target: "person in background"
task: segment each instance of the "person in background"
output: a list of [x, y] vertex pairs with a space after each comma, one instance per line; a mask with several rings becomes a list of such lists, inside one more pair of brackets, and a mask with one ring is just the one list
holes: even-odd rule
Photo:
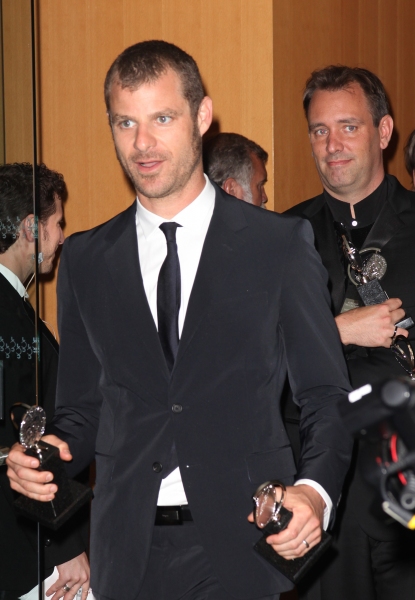
[[[287, 214], [301, 216], [313, 226], [316, 247], [328, 272], [332, 307], [342, 344], [352, 386], [356, 388], [392, 377], [406, 376], [409, 372], [396, 359], [391, 347], [397, 335], [404, 336], [412, 345], [415, 338], [415, 328], [407, 330], [397, 325], [407, 313], [415, 319], [415, 216], [413, 194], [404, 188], [394, 176], [384, 174], [383, 151], [388, 145], [393, 131], [393, 122], [383, 84], [375, 74], [365, 69], [342, 66], [329, 66], [312, 73], [306, 84], [303, 100], [312, 152], [323, 189], [323, 193], [288, 210]], [[325, 600], [373, 600], [408, 599], [413, 597], [415, 587], [415, 535], [396, 522], [386, 524], [386, 515], [382, 513], [380, 495], [364, 479], [360, 466], [364, 458], [365, 446], [364, 442], [356, 444], [353, 464], [347, 478], [334, 531], [335, 542], [332, 549], [319, 563], [318, 595], [310, 597]], [[349, 241], [359, 252], [363, 262], [376, 255], [379, 268], [377, 276], [389, 299], [380, 304], [364, 307], [342, 247], [343, 241], [338, 229], [340, 222], [345, 228]], [[311, 588], [304, 593], [314, 593]]]
[[[265, 481], [280, 477], [287, 485], [286, 506], [294, 511], [287, 530], [267, 538], [273, 550], [288, 559], [303, 556], [320, 541], [322, 529], [333, 518], [350, 457], [351, 441], [337, 413], [336, 404], [350, 390], [337, 330], [329, 308], [326, 275], [313, 245], [310, 225], [300, 219], [280, 216], [229, 196], [203, 174], [202, 137], [212, 122], [212, 100], [205, 95], [199, 71], [193, 58], [172, 43], [153, 39], [126, 48], [108, 70], [104, 89], [109, 121], [119, 161], [138, 194], [131, 207], [97, 228], [71, 236], [64, 245], [59, 271], [58, 292], [61, 348], [55, 419], [45, 439], [58, 446], [71, 474], [96, 459], [96, 483], [92, 505], [91, 546], [91, 587], [98, 600], [185, 600], [278, 599], [279, 593], [292, 588], [292, 583], [252, 550], [261, 533], [252, 523], [252, 493]], [[7, 459], [13, 488], [45, 502], [54, 497], [56, 486], [16, 444]], [[301, 410], [303, 457], [296, 469], [281, 418], [279, 400], [287, 369]]]
[[[35, 361], [37, 357], [34, 339], [35, 315], [24, 286], [33, 277], [35, 260], [39, 261], [39, 274], [46, 274], [52, 271], [56, 251], [63, 242], [63, 203], [68, 195], [63, 176], [41, 164], [37, 168], [40, 209], [38, 228], [39, 256], [35, 257], [36, 220], [33, 211], [33, 166], [27, 162], [0, 165], [0, 364], [2, 368], [3, 386], [0, 392], [2, 407], [0, 425], [0, 444], [3, 450], [0, 471], [0, 592], [0, 600], [38, 600], [37, 578], [37, 524], [16, 515], [13, 509], [14, 495], [10, 487], [4, 462], [7, 451], [18, 439], [18, 432], [8, 415], [15, 402], [31, 405], [35, 404]], [[72, 600], [81, 586], [85, 599], [89, 585], [89, 564], [85, 553], [87, 526], [83, 514], [74, 517], [58, 532], [44, 530], [45, 574], [45, 591], [57, 599]], [[41, 332], [42, 405], [50, 423], [53, 418], [58, 364], [58, 344], [45, 325], [40, 322]]]
[[412, 191], [415, 191], [415, 129], [409, 136], [406, 144], [404, 148], [404, 155], [405, 165], [409, 175], [410, 175], [412, 186]]
[[268, 153], [256, 143], [239, 134], [233, 133], [219, 133], [218, 135], [205, 141], [203, 145], [203, 159], [204, 169], [209, 178], [229, 194], [247, 202], [264, 208], [268, 200], [265, 190], [265, 185], [267, 181], [267, 175], [266, 166], [268, 158]]

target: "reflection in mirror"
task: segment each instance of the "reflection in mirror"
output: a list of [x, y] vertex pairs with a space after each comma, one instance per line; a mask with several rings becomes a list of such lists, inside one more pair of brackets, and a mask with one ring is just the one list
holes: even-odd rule
[[[62, 175], [38, 163], [36, 130], [35, 47], [33, 42], [35, 0], [0, 0], [2, 13], [4, 126], [4, 164], [0, 166], [0, 360], [3, 367], [0, 376], [3, 410], [0, 420], [0, 447], [10, 447], [19, 437], [10, 418], [10, 406], [15, 405], [14, 414], [16, 425], [20, 422], [27, 407], [38, 404], [44, 407], [48, 422], [52, 420], [54, 411], [58, 355], [57, 342], [39, 317], [39, 285], [44, 274], [51, 273], [56, 250], [63, 241], [62, 228], [63, 206], [67, 193]], [[45, 593], [54, 584], [59, 594], [64, 588], [74, 598], [79, 598], [79, 587], [87, 581], [86, 554], [88, 531], [88, 508], [87, 504], [56, 531], [41, 527], [34, 521], [18, 516], [13, 508], [14, 494], [8, 484], [5, 465], [0, 468], [0, 600], [45, 600]], [[0, 449], [0, 464], [5, 452]], [[83, 573], [83, 580], [79, 582], [79, 573]]]
[[[12, 404], [18, 404], [14, 413], [16, 424], [20, 421], [26, 407], [36, 403], [39, 360], [36, 326], [36, 283], [31, 286], [32, 305], [27, 295], [26, 288], [35, 270], [37, 218], [33, 191], [35, 187], [32, 167], [36, 162], [35, 120], [32, 53], [32, 14], [33, 4], [31, 0], [1, 0], [1, 76], [0, 108], [2, 112], [0, 136], [0, 256], [0, 362], [1, 366], [0, 391], [1, 402], [0, 447], [7, 448], [18, 440], [18, 431], [13, 425], [10, 415]], [[13, 510], [14, 495], [8, 484], [5, 466], [0, 466], [0, 537], [2, 541], [0, 553], [0, 598], [26, 598], [26, 594], [35, 588], [31, 598], [43, 597], [37, 589], [39, 571], [43, 572], [41, 548], [43, 544], [37, 524], [18, 517]]]

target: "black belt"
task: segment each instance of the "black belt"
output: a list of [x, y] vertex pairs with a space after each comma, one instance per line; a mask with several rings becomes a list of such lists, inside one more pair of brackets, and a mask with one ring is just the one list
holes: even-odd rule
[[157, 506], [155, 521], [155, 525], [181, 525], [184, 521], [188, 522], [193, 521], [192, 515], [187, 505], [181, 506]]

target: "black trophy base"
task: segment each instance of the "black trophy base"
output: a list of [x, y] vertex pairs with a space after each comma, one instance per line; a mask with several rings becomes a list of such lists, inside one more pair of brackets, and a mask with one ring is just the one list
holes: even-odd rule
[[53, 482], [58, 486], [58, 490], [53, 501], [47, 502], [42, 502], [21, 496], [14, 502], [14, 506], [17, 513], [28, 518], [36, 521], [52, 530], [56, 530], [62, 525], [80, 508], [92, 497], [92, 489], [68, 478], [62, 461], [59, 456], [59, 449], [49, 444], [38, 442], [38, 452], [34, 449], [26, 450], [26, 454], [38, 458], [41, 462], [39, 470], [44, 471], [51, 471], [54, 476]]
[[254, 549], [275, 568], [294, 583], [297, 583], [309, 570], [329, 547], [331, 543], [331, 536], [324, 531], [322, 533], [322, 538], [320, 542], [309, 550], [304, 556], [290, 560], [285, 559], [274, 550], [271, 545], [266, 542], [266, 538], [270, 535], [278, 533], [287, 527], [292, 517], [292, 512], [282, 507], [280, 511], [281, 520], [280, 523], [270, 523], [263, 529], [264, 533], [263, 537], [254, 545]]
[[[386, 293], [383, 289], [378, 280], [373, 280], [367, 283], [357, 286], [357, 290], [365, 306], [380, 304], [389, 299]], [[396, 324], [396, 326], [407, 330], [414, 326], [414, 321], [408, 314], [403, 319]]]
[[365, 306], [372, 305], [380, 304], [388, 300], [388, 296], [383, 289], [378, 280], [375, 279], [367, 283], [357, 286], [357, 290]]

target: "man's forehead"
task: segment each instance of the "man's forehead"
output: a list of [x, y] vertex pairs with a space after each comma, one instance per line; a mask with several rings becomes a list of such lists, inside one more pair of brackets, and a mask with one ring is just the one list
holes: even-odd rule
[[337, 110], [339, 114], [337, 120], [340, 122], [345, 122], [351, 120], [360, 120], [353, 112], [358, 111], [361, 116], [362, 111], [367, 112], [367, 116], [371, 116], [370, 106], [362, 88], [358, 83], [354, 82], [338, 90], [316, 90], [311, 99], [308, 112], [308, 119], [309, 125], [315, 125], [315, 117], [322, 118], [325, 114], [330, 115]]
[[181, 77], [173, 69], [168, 68], [157, 77], [143, 81], [135, 85], [134, 83], [128, 84], [124, 83], [119, 79], [115, 79], [111, 85], [110, 90], [110, 99], [121, 96], [128, 97], [128, 94], [133, 95], [137, 92], [143, 92], [147, 91], [154, 95], [159, 89], [161, 94], [165, 94], [166, 88], [171, 92], [182, 99], [184, 99]]

